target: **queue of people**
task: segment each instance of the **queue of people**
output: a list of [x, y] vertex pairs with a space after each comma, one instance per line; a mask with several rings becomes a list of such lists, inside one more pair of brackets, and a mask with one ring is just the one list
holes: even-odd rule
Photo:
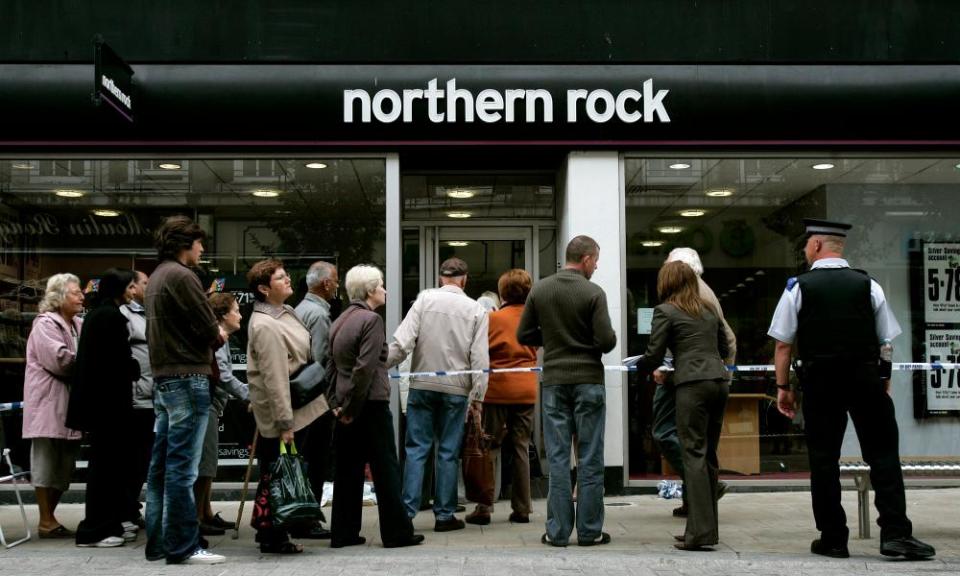
[[[603, 290], [592, 281], [601, 250], [592, 238], [578, 235], [567, 244], [564, 268], [536, 284], [524, 270], [508, 270], [499, 279], [497, 293], [485, 293], [478, 302], [465, 294], [469, 265], [457, 257], [441, 263], [438, 288], [423, 291], [389, 341], [378, 309], [388, 300], [380, 269], [357, 265], [344, 275], [349, 304], [334, 322], [329, 303], [337, 298], [340, 277], [334, 265], [318, 261], [307, 273], [308, 294], [295, 309], [286, 303], [294, 292], [281, 260], [255, 262], [246, 277], [255, 302], [248, 324], [247, 383], [233, 376], [228, 337], [241, 327], [240, 308], [232, 294], [205, 295], [194, 269], [200, 262], [206, 233], [187, 217], [174, 216], [156, 231], [159, 265], [149, 279], [144, 273], [112, 268], [101, 276], [96, 305], [81, 322], [84, 295], [74, 274], [52, 275], [28, 341], [23, 438], [31, 438], [31, 471], [40, 514], [40, 538], [74, 538], [79, 547], [113, 547], [135, 538], [140, 527], [147, 531], [146, 558], [173, 564], [216, 564], [226, 559], [209, 551], [204, 537], [234, 526], [213, 512], [209, 498], [216, 467], [218, 420], [229, 397], [250, 402], [260, 474], [251, 521], [261, 553], [296, 554], [304, 550], [294, 539], [329, 539], [333, 549], [362, 544], [361, 517], [366, 464], [377, 494], [380, 536], [385, 547], [412, 546], [425, 540], [412, 529], [426, 483], [433, 482], [434, 532], [447, 532], [490, 523], [496, 498], [493, 466], [465, 479], [481, 497], [463, 521], [456, 517], [459, 462], [466, 420], [479, 419], [492, 447], [511, 453], [511, 522], [529, 523], [531, 512], [529, 449], [539, 389], [550, 475], [543, 545], [567, 547], [575, 531], [578, 546], [608, 545], [612, 536], [603, 530], [605, 389], [602, 356], [617, 345]], [[797, 402], [786, 371], [798, 341], [810, 457], [813, 506], [820, 537], [811, 544], [812, 553], [846, 558], [847, 521], [839, 500], [838, 458], [848, 411], [854, 420], [877, 494], [882, 554], [912, 559], [933, 557], [935, 549], [914, 538], [906, 512], [893, 405], [885, 391], [890, 374], [878, 351], [901, 331], [876, 282], [841, 259], [847, 225], [810, 220], [805, 254], [812, 270], [789, 281], [768, 333], [775, 341], [779, 410], [792, 418]], [[674, 513], [688, 519], [674, 546], [683, 551], [708, 551], [720, 540], [717, 502], [723, 495], [717, 452], [737, 342], [693, 249], [674, 250], [659, 271], [650, 342], [637, 367], [655, 383], [656, 441], [684, 481], [684, 505]], [[321, 521], [292, 530], [275, 522], [267, 498], [272, 465], [289, 442], [300, 446], [317, 501], [333, 464], [334, 490], [330, 529]], [[54, 512], [73, 472], [83, 432], [90, 445], [85, 518], [75, 533], [58, 522]], [[398, 459], [387, 369], [411, 357], [403, 463]], [[313, 361], [335, 372], [328, 393], [294, 407], [290, 380]], [[825, 320], [846, 317], [843, 329], [824, 338]], [[534, 368], [542, 353], [542, 379], [527, 371], [495, 371]], [[844, 391], [841, 402], [825, 399], [825, 388]], [[139, 492], [147, 480], [146, 512], [140, 516]], [[422, 374], [440, 370], [472, 372], [463, 376]], [[106, 363], [116, 366], [107, 377], [95, 368]], [[121, 470], [129, 452], [134, 455], [132, 471]], [[576, 469], [576, 498], [572, 488], [571, 467]], [[132, 433], [116, 435], [117, 425]]]

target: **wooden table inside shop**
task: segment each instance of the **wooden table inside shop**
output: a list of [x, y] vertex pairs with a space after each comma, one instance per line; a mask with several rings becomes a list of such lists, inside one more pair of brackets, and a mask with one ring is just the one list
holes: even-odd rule
[[720, 470], [749, 475], [760, 473], [759, 420], [759, 411], [762, 402], [772, 400], [769, 396], [758, 393], [731, 393], [727, 401], [718, 452]]

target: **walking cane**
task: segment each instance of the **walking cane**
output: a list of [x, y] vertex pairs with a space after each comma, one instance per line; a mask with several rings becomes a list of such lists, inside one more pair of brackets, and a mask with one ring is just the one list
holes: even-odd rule
[[239, 529], [243, 512], [245, 499], [255, 456], [259, 430], [255, 429], [253, 440], [251, 445], [248, 465], [246, 471], [243, 485], [241, 493], [240, 503], [237, 517], [232, 537], [235, 540], [239, 538]]

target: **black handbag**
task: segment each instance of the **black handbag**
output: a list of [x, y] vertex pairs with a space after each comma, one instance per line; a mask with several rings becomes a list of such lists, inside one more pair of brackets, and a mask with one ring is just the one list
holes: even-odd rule
[[325, 372], [324, 367], [318, 362], [309, 362], [300, 367], [295, 373], [290, 376], [290, 395], [292, 408], [297, 409], [306, 405], [321, 395], [326, 390], [323, 385]]
[[[324, 364], [314, 361], [306, 363], [290, 376], [290, 392], [292, 408], [297, 409], [307, 405], [322, 394], [326, 396], [329, 406], [335, 391], [337, 373], [333, 357], [333, 343], [335, 336], [343, 322], [336, 328], [338, 329], [331, 332], [328, 343], [328, 353]], [[349, 312], [345, 317], [349, 316]]]

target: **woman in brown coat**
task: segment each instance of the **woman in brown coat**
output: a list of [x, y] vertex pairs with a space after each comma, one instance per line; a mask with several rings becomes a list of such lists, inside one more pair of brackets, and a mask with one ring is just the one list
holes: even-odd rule
[[[256, 299], [248, 327], [248, 345], [247, 349], [249, 398], [260, 436], [257, 453], [261, 475], [261, 487], [268, 479], [269, 471], [279, 456], [280, 441], [288, 444], [293, 441], [296, 433], [304, 429], [327, 410], [327, 403], [322, 395], [301, 408], [292, 409], [289, 376], [310, 360], [310, 335], [291, 307], [283, 303], [293, 294], [290, 279], [279, 260], [270, 259], [255, 263], [247, 275], [249, 286]], [[257, 531], [256, 541], [260, 543], [260, 552], [289, 554], [302, 552], [302, 545], [291, 543], [287, 531], [273, 525], [272, 517], [264, 510], [265, 495], [259, 487], [252, 522]]]
[[377, 496], [380, 532], [384, 547], [401, 547], [419, 544], [425, 539], [422, 535], [414, 534], [411, 520], [406, 514], [401, 499], [400, 472], [393, 426], [393, 418], [389, 405], [390, 387], [386, 369], [388, 350], [382, 318], [374, 311], [387, 303], [381, 271], [373, 266], [355, 266], [346, 274], [345, 285], [351, 303], [331, 327], [330, 345], [337, 372], [334, 414], [338, 417], [335, 434], [336, 460], [331, 546], [335, 548], [364, 544], [366, 540], [360, 535], [365, 464], [369, 462]]

